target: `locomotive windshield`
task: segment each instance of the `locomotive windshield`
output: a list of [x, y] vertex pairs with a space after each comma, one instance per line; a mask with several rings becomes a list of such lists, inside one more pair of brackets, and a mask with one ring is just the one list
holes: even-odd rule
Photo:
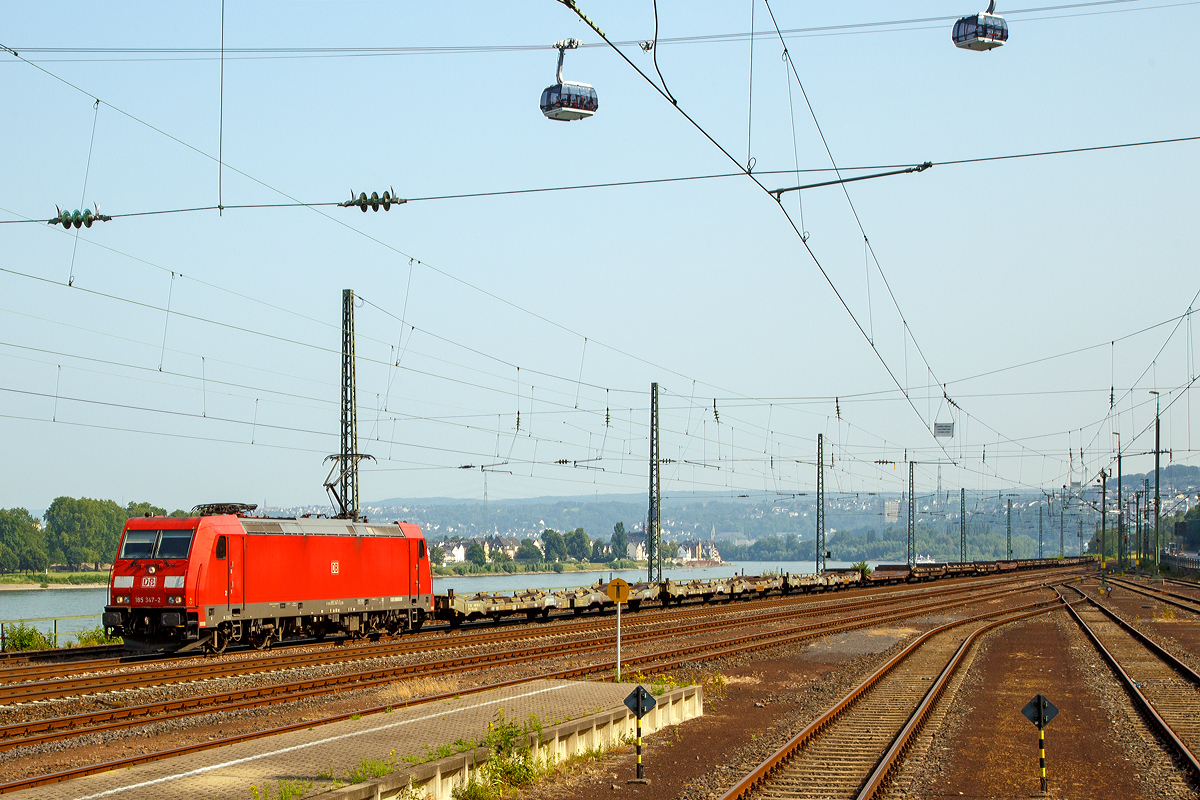
[[187, 559], [193, 532], [189, 530], [163, 530], [161, 534], [156, 557], [163, 559]]
[[124, 559], [148, 558], [152, 556], [159, 531], [127, 531], [120, 557]]
[[189, 529], [175, 529], [173, 530], [127, 530], [120, 555], [121, 559], [139, 559], [148, 558], [171, 559], [187, 559], [194, 530]]

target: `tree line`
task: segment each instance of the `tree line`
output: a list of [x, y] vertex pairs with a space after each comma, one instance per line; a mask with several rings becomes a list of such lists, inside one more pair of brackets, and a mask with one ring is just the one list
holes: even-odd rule
[[[125, 508], [111, 500], [83, 498], [57, 497], [46, 511], [41, 522], [24, 508], [0, 509], [0, 572], [42, 572], [52, 565], [63, 565], [75, 571], [85, 564], [99, 569], [101, 564], [113, 562], [126, 519], [147, 514], [167, 516], [166, 510], [146, 502], [130, 502]], [[188, 512], [176, 510], [168, 516], [188, 516]]]

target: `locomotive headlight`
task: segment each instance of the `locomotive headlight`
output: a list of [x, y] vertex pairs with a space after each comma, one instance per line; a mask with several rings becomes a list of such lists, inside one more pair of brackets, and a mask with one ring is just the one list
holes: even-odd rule
[[156, 571], [156, 567], [152, 565], [147, 568], [147, 573], [150, 574], [154, 574]]

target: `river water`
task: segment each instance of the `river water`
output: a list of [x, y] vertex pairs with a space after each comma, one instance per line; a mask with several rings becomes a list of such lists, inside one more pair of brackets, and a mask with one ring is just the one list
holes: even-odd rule
[[[7, 590], [0, 591], [0, 621], [8, 621], [59, 618], [59, 632], [89, 629], [98, 626], [108, 595], [107, 587], [94, 588]], [[472, 594], [485, 591], [506, 593], [531, 588], [555, 589], [586, 585], [619, 577], [632, 583], [645, 580], [645, 569], [534, 574], [494, 574], [465, 577], [434, 577], [434, 594], [445, 594], [452, 588], [456, 594]], [[684, 567], [668, 568], [663, 572], [666, 579], [689, 580], [700, 578], [729, 577], [735, 574], [755, 575], [775, 571], [805, 574], [815, 572], [815, 562], [766, 562], [749, 561], [716, 567]], [[829, 561], [827, 568], [848, 568], [850, 563]], [[53, 622], [40, 622], [36, 626], [46, 631], [53, 627]], [[87, 619], [63, 619], [83, 616]]]

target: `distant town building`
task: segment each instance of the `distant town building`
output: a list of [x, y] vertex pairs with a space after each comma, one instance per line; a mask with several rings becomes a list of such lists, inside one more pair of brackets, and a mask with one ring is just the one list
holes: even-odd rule
[[689, 540], [679, 542], [679, 557], [684, 563], [705, 562], [713, 562], [720, 563], [722, 559], [714, 541], [710, 540]]

